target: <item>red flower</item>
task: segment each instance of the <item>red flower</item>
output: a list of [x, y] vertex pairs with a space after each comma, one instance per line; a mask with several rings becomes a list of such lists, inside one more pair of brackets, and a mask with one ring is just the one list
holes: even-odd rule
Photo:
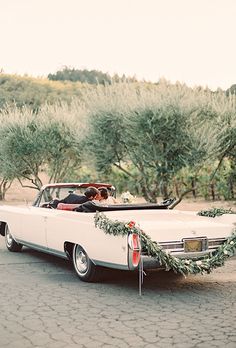
[[128, 223], [128, 227], [132, 229], [135, 225], [135, 222], [133, 221], [131, 221]]

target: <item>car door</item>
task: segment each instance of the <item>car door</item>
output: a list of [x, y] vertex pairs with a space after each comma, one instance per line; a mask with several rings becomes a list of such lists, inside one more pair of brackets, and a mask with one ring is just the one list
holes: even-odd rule
[[37, 207], [28, 207], [28, 209], [25, 209], [22, 215], [22, 221], [21, 228], [20, 239], [30, 245], [37, 247], [47, 248], [46, 232], [47, 224], [47, 220], [49, 216], [53, 213], [50, 209], [46, 209]]

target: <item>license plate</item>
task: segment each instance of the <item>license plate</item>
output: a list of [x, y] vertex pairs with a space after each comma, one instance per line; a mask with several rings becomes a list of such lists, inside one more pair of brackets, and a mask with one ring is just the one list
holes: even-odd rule
[[[203, 239], [185, 239], [184, 242], [184, 251], [187, 252], [199, 252], [203, 251]], [[204, 240], [205, 242], [205, 239]]]

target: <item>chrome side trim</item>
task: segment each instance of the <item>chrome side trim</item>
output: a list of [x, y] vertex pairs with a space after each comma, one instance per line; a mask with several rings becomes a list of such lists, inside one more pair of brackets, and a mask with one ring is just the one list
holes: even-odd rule
[[61, 252], [57, 250], [53, 249], [52, 249], [38, 245], [33, 243], [27, 242], [26, 241], [17, 239], [17, 243], [19, 243], [25, 246], [38, 251], [53, 255], [66, 259], [68, 259], [67, 254], [65, 252]]
[[[61, 252], [57, 250], [52, 249], [45, 247], [40, 246], [36, 244], [27, 242], [23, 240], [17, 240], [19, 243], [32, 249], [42, 252], [59, 257], [64, 259], [68, 259], [68, 257], [66, 253], [65, 252]], [[94, 264], [98, 266], [110, 268], [115, 269], [125, 270], [129, 270], [128, 265], [124, 265], [116, 264], [108, 262], [105, 262], [97, 260], [91, 259], [91, 260]]]
[[102, 261], [92, 259], [93, 263], [97, 266], [99, 266], [109, 268], [123, 270], [129, 270], [129, 269], [128, 265], [115, 264], [113, 263]]

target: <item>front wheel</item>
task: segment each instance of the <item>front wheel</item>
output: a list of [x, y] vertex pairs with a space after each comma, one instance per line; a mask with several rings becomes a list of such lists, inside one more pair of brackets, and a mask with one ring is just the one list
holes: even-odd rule
[[21, 251], [22, 247], [22, 245], [17, 243], [14, 239], [10, 232], [8, 225], [6, 223], [5, 230], [5, 243], [8, 250], [12, 252], [16, 252]]
[[93, 263], [89, 258], [87, 254], [83, 248], [79, 245], [74, 245], [73, 252], [73, 264], [76, 272], [80, 280], [87, 282], [93, 282], [97, 281], [100, 275], [99, 268], [93, 264]]

